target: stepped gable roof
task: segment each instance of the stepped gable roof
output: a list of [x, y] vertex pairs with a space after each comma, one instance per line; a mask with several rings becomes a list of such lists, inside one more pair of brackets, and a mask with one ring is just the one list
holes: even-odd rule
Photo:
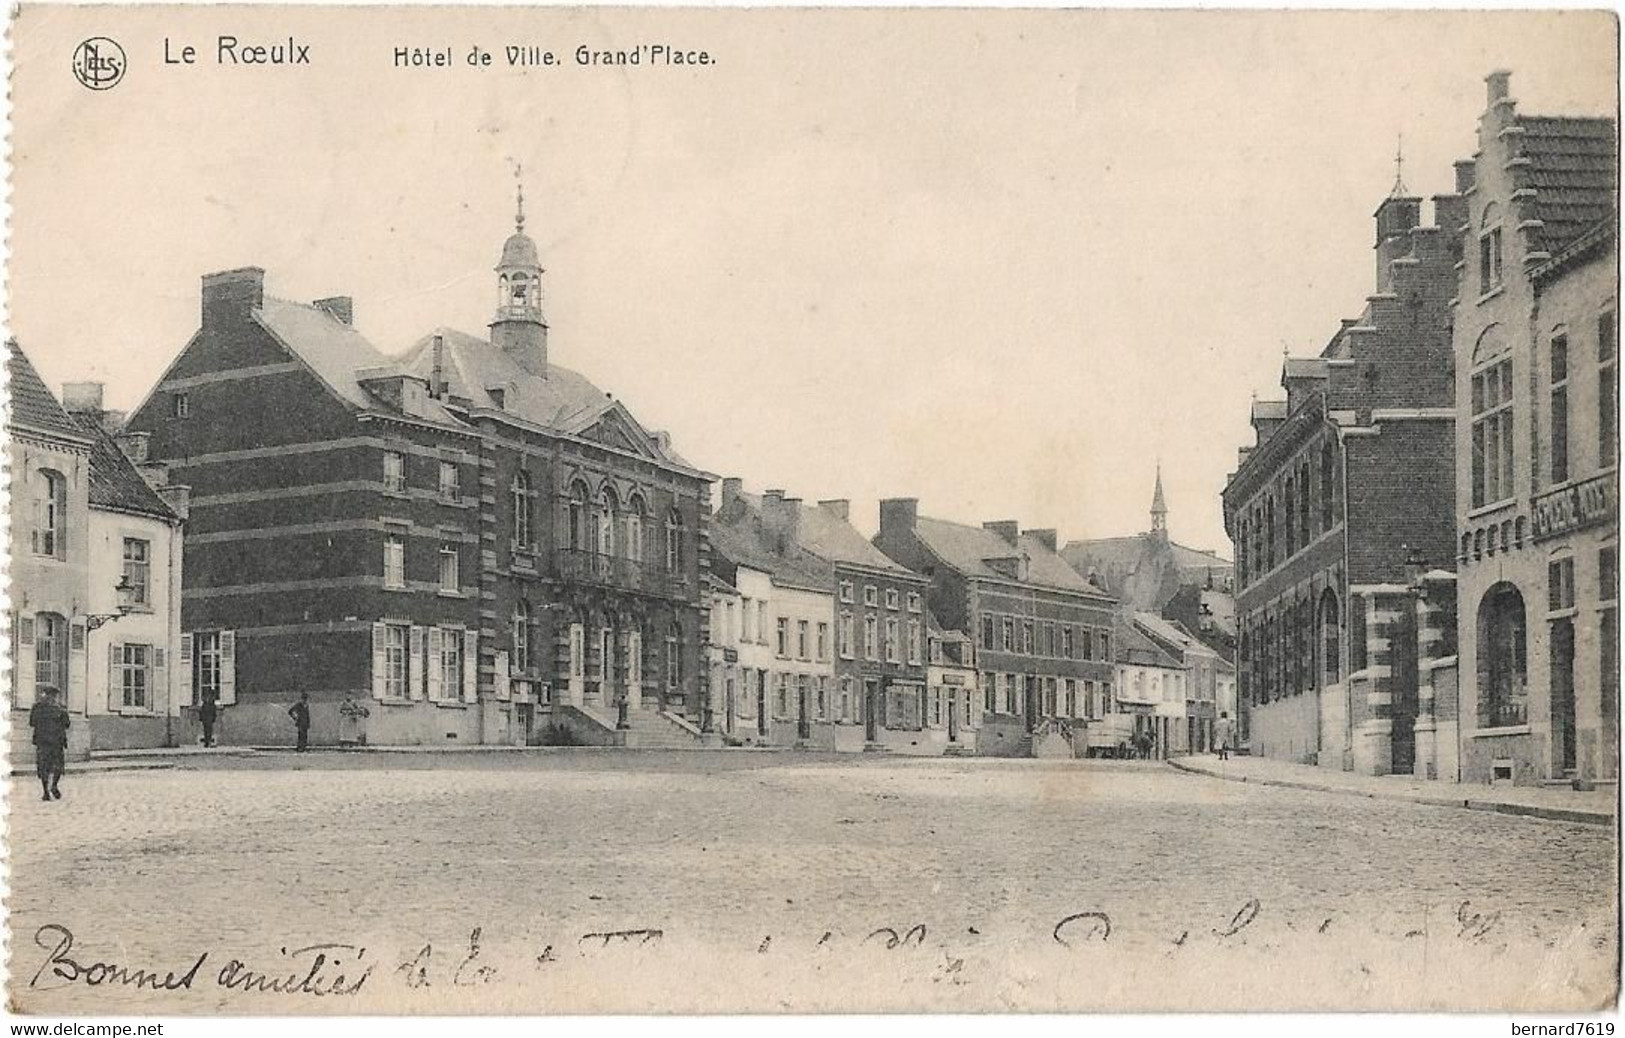
[[74, 424], [92, 441], [88, 486], [90, 507], [149, 516], [165, 520], [178, 519], [177, 514], [150, 485], [108, 432], [102, 427], [100, 414], [73, 415]]
[[84, 438], [86, 433], [67, 413], [49, 389], [14, 339], [8, 342], [9, 354], [7, 359], [10, 403], [9, 424], [67, 436], [73, 438]]
[[1529, 159], [1526, 183], [1535, 190], [1535, 217], [1543, 223], [1538, 235], [1543, 250], [1555, 254], [1616, 211], [1617, 146], [1614, 120], [1606, 118], [1519, 116], [1515, 123], [1523, 130], [1518, 154]]
[[709, 541], [712, 552], [734, 564], [764, 572], [777, 582], [801, 588], [829, 592], [835, 588], [832, 576], [823, 572], [817, 561], [798, 552], [795, 556], [782, 554], [774, 550], [767, 540], [758, 519], [747, 512], [725, 522], [720, 515], [713, 518], [709, 531]]
[[982, 528], [923, 516], [917, 519], [915, 528], [918, 536], [939, 558], [965, 575], [995, 579], [1011, 579], [988, 565], [985, 560], [1007, 558], [1020, 554], [1028, 558], [1027, 583], [1056, 589], [1104, 596], [1106, 592], [1088, 583], [1059, 555], [1030, 534], [1020, 534], [1014, 546], [996, 533]]
[[[409, 373], [397, 361], [378, 350], [359, 331], [320, 307], [267, 296], [255, 312], [258, 320], [283, 345], [317, 375], [349, 406], [363, 410], [377, 409], [379, 402], [360, 382], [364, 378]], [[457, 421], [438, 401], [425, 399], [422, 412], [412, 416], [451, 425]]]

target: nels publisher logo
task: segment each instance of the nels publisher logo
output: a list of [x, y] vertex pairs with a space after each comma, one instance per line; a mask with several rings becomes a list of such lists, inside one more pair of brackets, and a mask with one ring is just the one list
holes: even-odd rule
[[92, 90], [107, 90], [118, 84], [124, 75], [127, 63], [125, 52], [116, 41], [105, 37], [92, 37], [80, 43], [73, 53], [72, 69], [75, 76], [81, 84]]

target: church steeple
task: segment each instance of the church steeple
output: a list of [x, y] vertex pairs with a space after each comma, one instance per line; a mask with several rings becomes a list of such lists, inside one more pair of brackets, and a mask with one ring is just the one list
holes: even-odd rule
[[506, 240], [497, 266], [499, 297], [495, 315], [490, 325], [492, 343], [514, 358], [529, 373], [544, 377], [547, 373], [547, 327], [542, 307], [542, 268], [535, 243], [524, 231], [525, 220], [522, 182], [518, 187], [516, 197], [515, 232]]
[[1165, 500], [1159, 461], [1157, 466], [1154, 493], [1150, 511], [1151, 515], [1151, 531], [1153, 535], [1167, 536], [1167, 518], [1168, 510]]

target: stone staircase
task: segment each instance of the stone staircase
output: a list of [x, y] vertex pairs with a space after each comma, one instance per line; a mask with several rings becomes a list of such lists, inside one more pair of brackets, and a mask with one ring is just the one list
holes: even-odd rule
[[624, 746], [629, 749], [698, 749], [703, 747], [704, 740], [697, 726], [673, 714], [650, 709], [628, 711], [628, 728], [622, 732], [617, 729], [617, 711], [592, 705], [573, 708], [594, 720], [608, 732], [616, 732], [624, 738]]

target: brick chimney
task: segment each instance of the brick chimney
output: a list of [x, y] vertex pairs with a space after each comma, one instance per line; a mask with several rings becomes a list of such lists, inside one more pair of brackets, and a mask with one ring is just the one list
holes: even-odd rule
[[1510, 80], [1511, 72], [1507, 70], [1498, 70], [1490, 72], [1485, 78], [1486, 86], [1486, 107], [1492, 107], [1498, 102], [1510, 98]]
[[819, 507], [843, 520], [848, 520], [850, 512], [850, 499], [825, 499], [818, 502]]
[[[1456, 161], [1453, 165], [1455, 176], [1455, 190], [1457, 194], [1465, 194], [1472, 189], [1476, 181], [1476, 163], [1474, 159]], [[1455, 228], [1443, 228], [1452, 232]]]
[[1020, 531], [1018, 522], [1014, 520], [984, 521], [983, 529], [993, 533], [1013, 546], [1017, 543]]
[[353, 324], [353, 299], [348, 296], [336, 296], [323, 299], [315, 300], [312, 305], [325, 311], [342, 323], [348, 326]]
[[799, 543], [799, 533], [802, 501], [798, 498], [786, 497], [782, 490], [769, 490], [763, 494], [762, 521], [763, 527], [776, 550], [781, 553], [788, 553], [796, 549]]
[[1052, 553], [1057, 551], [1057, 530], [1052, 528], [1044, 529], [1031, 529], [1026, 532], [1036, 539]]
[[247, 322], [252, 310], [262, 306], [264, 299], [264, 269], [256, 267], [246, 267], [203, 275], [202, 290], [201, 322], [205, 329], [219, 325]]
[[99, 419], [103, 411], [104, 384], [98, 381], [64, 383], [62, 393], [62, 401], [64, 409], [73, 414], [90, 415]]
[[738, 477], [725, 477], [722, 481], [720, 508], [726, 509], [734, 505], [741, 497], [743, 486], [742, 479]]
[[879, 504], [880, 520], [880, 536], [887, 539], [891, 533], [913, 532], [917, 524], [918, 514], [918, 498], [893, 498], [881, 500]]
[[1392, 261], [1410, 253], [1412, 247], [1409, 232], [1420, 225], [1421, 198], [1390, 196], [1383, 201], [1374, 214], [1376, 221], [1376, 293], [1386, 293], [1392, 290]]

